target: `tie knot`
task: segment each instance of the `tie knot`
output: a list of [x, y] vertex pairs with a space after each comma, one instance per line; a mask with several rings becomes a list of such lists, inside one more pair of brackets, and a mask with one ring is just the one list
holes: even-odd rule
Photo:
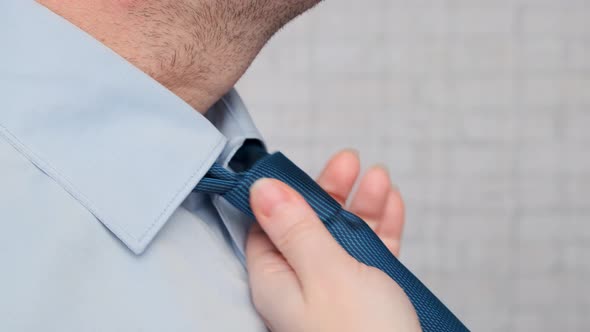
[[242, 176], [238, 173], [235, 173], [225, 168], [216, 162], [205, 176], [195, 188], [194, 191], [203, 193], [223, 195], [225, 194], [237, 186], [240, 181]]
[[249, 216], [253, 216], [249, 203], [250, 188], [256, 180], [263, 178], [272, 178], [277, 179], [287, 184], [300, 193], [317, 213], [322, 218], [328, 219], [341, 211], [342, 207], [323, 190], [304, 172], [279, 152], [274, 154], [264, 156], [260, 159], [249, 169], [243, 172], [235, 173], [216, 163], [197, 186], [194, 191], [205, 193], [221, 195], [233, 205]]

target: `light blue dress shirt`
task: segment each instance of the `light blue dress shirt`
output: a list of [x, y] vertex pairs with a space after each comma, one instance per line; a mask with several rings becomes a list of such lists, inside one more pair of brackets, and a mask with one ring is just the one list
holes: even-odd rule
[[221, 199], [190, 193], [215, 160], [226, 164], [246, 139], [261, 139], [238, 95], [233, 90], [203, 116], [155, 81], [94, 39], [32, 0], [0, 0], [0, 226], [0, 331], [265, 331], [264, 325], [251, 305], [244, 261], [244, 243], [250, 221]]

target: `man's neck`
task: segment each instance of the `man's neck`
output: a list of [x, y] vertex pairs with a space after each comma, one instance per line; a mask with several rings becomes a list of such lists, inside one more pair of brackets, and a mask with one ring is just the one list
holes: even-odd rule
[[[272, 29], [254, 30], [239, 26], [240, 22], [229, 22], [220, 27], [219, 17], [195, 16], [195, 8], [183, 8], [176, 5], [170, 7], [154, 8], [144, 4], [148, 1], [125, 0], [85, 1], [75, 0], [36, 0], [40, 3], [88, 33], [131, 63], [151, 76], [203, 114], [220, 98], [229, 91], [251, 63], [256, 55], [273, 33]], [[193, 10], [189, 16], [183, 18], [183, 11]], [[180, 11], [166, 14], [165, 10]], [[171, 20], [165, 16], [176, 17]]]

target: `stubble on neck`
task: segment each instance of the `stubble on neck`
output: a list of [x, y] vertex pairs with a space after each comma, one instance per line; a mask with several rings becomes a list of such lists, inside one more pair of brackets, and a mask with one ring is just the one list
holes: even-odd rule
[[[159, 82], [200, 112], [204, 113], [220, 98], [229, 91], [246, 70], [267, 41], [285, 24], [310, 6], [302, 3], [294, 7], [295, 0], [188, 0], [36, 0], [41, 4], [63, 17], [95, 38]], [[308, 3], [314, 0], [299, 0]]]

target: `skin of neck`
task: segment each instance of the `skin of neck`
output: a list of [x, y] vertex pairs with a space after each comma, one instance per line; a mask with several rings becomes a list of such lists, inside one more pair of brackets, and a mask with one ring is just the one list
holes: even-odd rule
[[42, 5], [69, 21], [95, 38], [156, 80], [184, 100], [199, 112], [204, 113], [218, 100], [234, 86], [269, 39], [283, 26], [297, 16], [315, 5], [319, 0], [36, 0]]

